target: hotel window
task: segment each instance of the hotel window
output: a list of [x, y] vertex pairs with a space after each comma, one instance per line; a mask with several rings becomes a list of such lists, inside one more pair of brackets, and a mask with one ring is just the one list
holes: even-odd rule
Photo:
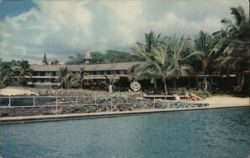
[[40, 76], [45, 76], [45, 72], [40, 72]]

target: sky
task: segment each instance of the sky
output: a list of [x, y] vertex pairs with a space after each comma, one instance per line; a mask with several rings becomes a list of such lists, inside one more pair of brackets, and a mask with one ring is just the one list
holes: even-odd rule
[[183, 35], [188, 38], [191, 38], [201, 30], [211, 33], [220, 30], [223, 26], [220, 21], [225, 17], [232, 17], [230, 14], [230, 7], [236, 7], [240, 5], [248, 12], [248, 0], [152, 0], [0, 0], [0, 58], [7, 61], [12, 59], [21, 60], [21, 59], [28, 60], [32, 63], [41, 63], [45, 51], [49, 62], [56, 59], [62, 62], [66, 61], [69, 56], [73, 56], [78, 53], [84, 54], [86, 50], [93, 51], [104, 51], [110, 49], [130, 52], [131, 48], [135, 46], [137, 41], [144, 42], [144, 34], [152, 30], [157, 34], [168, 35]]

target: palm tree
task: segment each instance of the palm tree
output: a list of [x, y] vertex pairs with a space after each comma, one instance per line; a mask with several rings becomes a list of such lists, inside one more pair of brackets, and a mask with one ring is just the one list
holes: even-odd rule
[[59, 71], [57, 72], [58, 78], [57, 80], [61, 83], [61, 88], [69, 89], [70, 88], [75, 87], [78, 83], [79, 85], [79, 80], [77, 76], [74, 74], [70, 72], [69, 72], [67, 67], [60, 67]]
[[153, 31], [148, 32], [150, 33], [145, 33], [145, 48], [147, 52], [151, 52], [153, 47], [157, 47], [160, 42], [160, 38], [161, 34], [158, 34], [157, 37]]
[[16, 64], [16, 62], [7, 62], [1, 60], [3, 59], [0, 59], [0, 82], [6, 85], [8, 85], [10, 81], [11, 81], [14, 76], [14, 73], [12, 69], [14, 63]]
[[60, 84], [61, 88], [65, 88], [66, 86], [64, 79], [67, 74], [69, 74], [68, 68], [66, 67], [60, 67], [59, 71], [57, 73], [58, 78], [56, 79], [59, 81], [61, 85]]
[[27, 84], [26, 78], [27, 76], [30, 77], [32, 76], [32, 69], [31, 71], [30, 66], [28, 62], [28, 61], [23, 60], [21, 61], [17, 61], [16, 64], [12, 65], [11, 69], [13, 70], [18, 80], [18, 82], [24, 86]]
[[80, 82], [81, 88], [82, 90], [83, 86], [85, 78], [86, 73], [84, 67], [83, 67], [81, 68], [80, 69], [80, 76], [79, 80]]
[[218, 57], [218, 55], [216, 55], [215, 50], [214, 48], [217, 43], [219, 40], [218, 36], [212, 36], [207, 33], [200, 31], [198, 35], [196, 36], [195, 37], [194, 44], [195, 42], [195, 52], [199, 52], [200, 54], [198, 57], [198, 59], [201, 65], [201, 67], [200, 67], [203, 73], [204, 77], [204, 90], [207, 91], [207, 86], [208, 88], [207, 82], [207, 78], [208, 70], [210, 75], [212, 74], [213, 68], [212, 64], [216, 57]]
[[159, 77], [157, 73], [157, 72], [156, 68], [148, 63], [144, 62], [146, 63], [140, 64], [138, 64], [132, 67], [130, 71], [130, 76], [131, 78], [129, 79], [137, 81], [143, 79], [150, 80], [150, 83], [155, 85], [154, 86], [155, 90], [157, 87], [156, 81]]
[[188, 75], [194, 71], [191, 70], [193, 70], [192, 66], [188, 65], [187, 62], [187, 61], [193, 57], [197, 56], [201, 54], [200, 52], [192, 52], [190, 51], [192, 48], [187, 39], [183, 38], [185, 37], [183, 36], [179, 39], [177, 39], [175, 35], [172, 37], [166, 37], [164, 42], [170, 53], [169, 57], [170, 61], [169, 70], [168, 75], [169, 73], [169, 77], [174, 79], [174, 88], [176, 88], [176, 79], [178, 79], [180, 77], [190, 76]]
[[223, 37], [218, 43], [216, 46], [217, 49], [222, 51], [224, 55], [217, 59], [219, 60], [218, 61], [218, 66], [221, 70], [222, 69], [224, 65], [231, 65], [231, 67], [233, 71], [240, 79], [240, 83], [235, 87], [235, 91], [236, 91], [240, 92], [242, 90], [245, 80], [245, 73], [250, 70], [250, 25], [249, 16], [247, 19], [247, 16], [244, 10], [241, 6], [237, 7], [232, 7], [231, 10], [231, 14], [232, 14], [234, 18], [233, 20], [226, 18], [222, 19], [221, 23], [225, 24], [226, 28], [225, 30], [222, 30], [215, 33], [215, 34], [219, 34]]
[[[152, 31], [148, 32], [150, 33], [145, 33], [145, 44], [138, 42], [137, 41], [137, 46], [136, 48], [132, 48], [132, 50], [140, 60], [146, 60], [145, 56], [143, 55], [150, 56], [153, 60], [152, 49], [157, 47], [162, 43], [161, 34], [155, 35], [156, 34]], [[148, 65], [146, 61], [144, 64], [140, 65], [135, 65], [131, 70], [132, 79], [135, 80], [145, 79], [149, 79], [152, 84], [154, 84], [155, 90], [157, 87], [156, 81], [158, 77], [159, 78], [157, 73], [156, 75], [156, 72], [155, 67], [149, 64]], [[140, 52], [142, 53], [137, 53]]]
[[76, 75], [72, 73], [68, 73], [65, 77], [64, 75], [63, 81], [65, 86], [65, 89], [68, 89], [74, 87], [78, 84], [79, 84], [79, 81]]
[[154, 60], [151, 60], [150, 63], [152, 65], [156, 68], [156, 75], [157, 73], [160, 77], [164, 85], [164, 89], [166, 96], [168, 93], [167, 86], [166, 82], [167, 80], [170, 76], [169, 71], [170, 73], [170, 66], [169, 57], [167, 53], [168, 53], [166, 49], [167, 48], [161, 48], [161, 47], [157, 49], [155, 48], [153, 48], [153, 52], [152, 50], [154, 56]]
[[107, 86], [108, 84], [108, 92], [111, 93], [113, 92], [113, 84], [119, 79], [116, 78], [116, 74], [111, 75], [113, 76], [107, 76], [109, 75], [105, 74], [104, 75], [106, 82]]
[[199, 52], [194, 52], [188, 55], [184, 56], [184, 51], [187, 46], [187, 42], [185, 38], [183, 37], [178, 40], [177, 40], [175, 36], [173, 37], [165, 37], [164, 43], [163, 43], [157, 47], [153, 47], [151, 52], [150, 53], [146, 51], [145, 47], [139, 46], [133, 51], [139, 56], [144, 59], [145, 63], [144, 65], [139, 67], [138, 70], [134, 72], [137, 73], [139, 72], [139, 76], [150, 74], [149, 77], [153, 76], [155, 78], [160, 78], [162, 81], [164, 86], [164, 90], [166, 95], [168, 94], [167, 85], [167, 80], [171, 78], [175, 78], [175, 79], [181, 76], [186, 76], [190, 73], [192, 69], [189, 65], [185, 64], [185, 61], [190, 58], [194, 56], [199, 54]]

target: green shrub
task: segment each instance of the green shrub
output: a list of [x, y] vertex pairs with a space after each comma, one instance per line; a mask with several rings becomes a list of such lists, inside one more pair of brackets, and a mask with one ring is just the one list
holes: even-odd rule
[[0, 83], [0, 89], [7, 87], [6, 86], [1, 80]]
[[204, 98], [206, 98], [212, 95], [207, 91], [202, 90], [200, 89], [201, 90], [191, 91], [198, 96]]
[[184, 88], [170, 89], [169, 90], [169, 94], [171, 95], [176, 94], [180, 95], [184, 95], [188, 90], [184, 87]]
[[145, 92], [148, 94], [161, 94], [162, 92], [161, 88], [147, 88], [149, 89], [145, 89]]

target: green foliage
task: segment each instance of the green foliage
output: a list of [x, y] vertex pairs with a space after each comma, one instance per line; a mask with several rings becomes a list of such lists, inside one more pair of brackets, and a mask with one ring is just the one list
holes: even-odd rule
[[148, 94], [161, 94], [162, 93], [162, 89], [159, 87], [157, 88], [151, 88], [145, 89], [145, 92]]
[[193, 90], [195, 91], [190, 91], [200, 97], [205, 98], [206, 98], [210, 96], [212, 95], [207, 91], [203, 90], [195, 90], [197, 91]]
[[60, 67], [60, 70], [57, 72], [58, 78], [57, 80], [61, 83], [61, 87], [66, 89], [79, 87], [80, 85], [80, 78], [77, 77], [77, 75], [70, 72], [69, 72], [67, 67]]
[[60, 62], [57, 60], [53, 60], [52, 62], [51, 60], [51, 65], [58, 65]]
[[0, 83], [0, 89], [7, 87], [6, 86], [1, 80]]
[[105, 58], [105, 54], [102, 53], [98, 51], [93, 51], [95, 52], [91, 52], [91, 55], [94, 61], [94, 62], [99, 63], [104, 63]]
[[136, 56], [129, 54], [131, 53], [124, 52], [113, 50], [107, 50], [105, 53], [105, 57], [104, 62], [106, 63], [110, 63], [125, 62], [129, 62], [138, 61], [138, 58], [137, 60]]
[[190, 65], [186, 64], [186, 60], [190, 58], [199, 54], [199, 52], [194, 52], [187, 55], [186, 52], [190, 46], [186, 39], [182, 37], [178, 39], [176, 36], [170, 37], [165, 37], [161, 38], [163, 39], [158, 38], [158, 43], [155, 43], [151, 48], [149, 53], [146, 44], [137, 43], [137, 47], [133, 49], [134, 53], [138, 56], [145, 61], [144, 65], [139, 65], [134, 67], [132, 71], [134, 79], [148, 79], [147, 77], [151, 78], [151, 80], [155, 80], [160, 77], [164, 85], [164, 89], [166, 94], [168, 93], [167, 90], [166, 80], [172, 78], [178, 78], [182, 76], [188, 76], [192, 72], [192, 68]]
[[[14, 83], [18, 83], [18, 85], [22, 85], [25, 86], [27, 81], [26, 82], [26, 77], [29, 76], [31, 76], [31, 69], [29, 68], [30, 66], [28, 62], [28, 61], [23, 60], [21, 61], [17, 61], [13, 60], [9, 62], [7, 62], [0, 60], [0, 82], [4, 83], [6, 85], [11, 85]], [[17, 81], [17, 82], [15, 81], [16, 79]]]
[[[108, 50], [104, 53], [97, 51], [91, 52], [91, 55], [95, 63], [104, 63], [104, 64], [108, 63], [112, 63], [127, 62], [139, 61], [139, 59], [138, 57], [127, 52], [123, 52], [114, 50]], [[84, 58], [84, 54], [76, 54], [76, 56], [71, 56], [67, 57], [70, 59], [64, 64], [69, 65], [75, 64], [77, 65], [82, 64]]]
[[20, 60], [22, 61], [17, 61], [14, 65], [13, 64], [11, 68], [14, 72], [14, 74], [17, 78], [17, 82], [18, 80], [19, 85], [26, 86], [27, 84], [27, 77], [31, 77], [33, 75], [31, 74], [32, 70], [30, 68], [29, 62], [25, 60]]
[[67, 57], [70, 59], [64, 63], [67, 65], [78, 65], [82, 63], [83, 62], [84, 54], [78, 54], [80, 53], [76, 54], [76, 56], [71, 56]]
[[176, 89], [169, 89], [169, 94], [174, 95], [174, 94], [181, 95], [192, 94], [192, 93], [202, 98], [206, 98], [212, 95], [207, 91], [199, 89], [199, 90], [192, 89], [188, 90], [185, 88], [178, 88]]
[[169, 94], [174, 95], [172, 94], [184, 95], [189, 91], [185, 88], [177, 88], [175, 89], [171, 89], [169, 90]]
[[208, 85], [208, 83], [206, 77], [207, 74], [212, 74], [216, 69], [216, 59], [219, 55], [219, 54], [214, 48], [217, 43], [218, 43], [219, 39], [217, 36], [212, 36], [207, 33], [200, 31], [198, 35], [195, 36], [195, 41], [194, 39], [195, 45], [195, 51], [193, 52], [198, 52], [201, 54], [195, 58], [197, 59], [192, 61], [192, 65], [195, 69], [196, 70], [196, 74], [199, 73], [203, 74], [204, 76], [204, 90], [207, 91]]
[[241, 80], [237, 87], [233, 88], [237, 92], [241, 92], [243, 88], [245, 81], [245, 76], [247, 71], [250, 71], [250, 49], [249, 45], [250, 37], [250, 25], [249, 18], [246, 14], [244, 10], [241, 6], [237, 7], [232, 7], [231, 10], [231, 14], [232, 14], [234, 18], [233, 20], [226, 18], [224, 18], [221, 22], [225, 25], [226, 29], [222, 30], [215, 33], [221, 35], [221, 39], [216, 46], [216, 50], [217, 49], [223, 52], [223, 54], [217, 59], [218, 63], [217, 66], [221, 73], [232, 73], [237, 74], [237, 77]]

